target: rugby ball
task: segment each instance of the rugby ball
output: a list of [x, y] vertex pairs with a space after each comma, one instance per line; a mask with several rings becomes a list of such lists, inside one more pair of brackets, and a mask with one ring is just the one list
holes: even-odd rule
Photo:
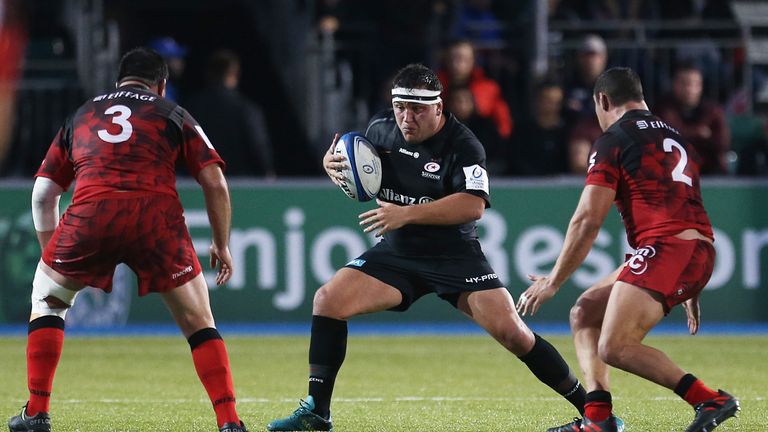
[[351, 132], [343, 135], [337, 142], [334, 149], [334, 154], [345, 156], [348, 167], [340, 171], [344, 177], [340, 187], [349, 198], [363, 202], [368, 201], [376, 197], [380, 189], [382, 176], [381, 161], [376, 149], [364, 135], [355, 132]]

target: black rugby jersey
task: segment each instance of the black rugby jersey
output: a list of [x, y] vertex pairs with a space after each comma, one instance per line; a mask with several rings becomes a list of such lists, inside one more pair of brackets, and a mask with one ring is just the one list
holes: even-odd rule
[[[365, 134], [377, 150], [381, 158], [383, 177], [378, 199], [400, 205], [411, 205], [427, 203], [458, 192], [464, 192], [481, 197], [486, 201], [486, 207], [490, 207], [489, 185], [485, 162], [485, 150], [473, 133], [450, 113], [446, 113], [446, 121], [442, 129], [426, 141], [416, 144], [407, 144], [396, 123], [394, 112], [390, 109], [374, 116], [371, 120]], [[405, 255], [455, 255], [477, 250], [477, 234], [475, 221], [457, 225], [406, 225], [399, 229], [385, 233], [384, 238], [397, 253]]]

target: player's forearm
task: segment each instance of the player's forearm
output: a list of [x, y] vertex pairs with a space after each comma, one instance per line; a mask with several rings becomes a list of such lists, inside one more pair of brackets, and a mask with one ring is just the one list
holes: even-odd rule
[[59, 218], [58, 206], [63, 189], [49, 178], [43, 177], [38, 177], [35, 181], [32, 192], [31, 206], [33, 221], [41, 248], [43, 250], [52, 236], [58, 222]]
[[45, 247], [52, 237], [54, 232], [54, 230], [49, 230], [51, 231], [36, 231], [38, 241], [42, 250], [46, 248]]
[[225, 182], [219, 186], [204, 188], [204, 192], [207, 211], [212, 232], [212, 242], [219, 247], [227, 247], [229, 242], [229, 237], [231, 225], [231, 205], [229, 192]]
[[485, 201], [481, 198], [477, 196], [465, 193], [455, 193], [430, 203], [408, 206], [408, 224], [433, 225], [456, 225], [470, 222], [481, 218], [485, 207]]
[[582, 263], [588, 254], [596, 237], [598, 235], [601, 224], [579, 215], [574, 215], [569, 225], [566, 235], [563, 248], [553, 269], [550, 275], [550, 283], [555, 286], [560, 287]]
[[212, 240], [215, 245], [221, 248], [228, 246], [231, 223], [231, 204], [228, 186], [220, 167], [216, 165], [209, 165], [200, 172], [198, 180], [203, 190], [206, 204], [206, 207], [212, 232]]

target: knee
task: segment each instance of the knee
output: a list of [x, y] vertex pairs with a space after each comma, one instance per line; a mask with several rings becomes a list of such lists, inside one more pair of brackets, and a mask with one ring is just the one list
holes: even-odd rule
[[572, 330], [576, 330], [589, 327], [600, 327], [602, 320], [602, 316], [595, 311], [591, 309], [587, 303], [579, 299], [574, 306], [570, 309], [569, 322]]
[[350, 318], [344, 314], [342, 302], [337, 299], [334, 291], [326, 284], [316, 291], [313, 301], [313, 315], [318, 315], [341, 320]]
[[605, 338], [601, 337], [598, 344], [598, 356], [602, 361], [611, 366], [620, 368], [624, 364], [625, 350], [626, 345], [620, 341], [619, 341], [614, 338], [607, 337]]
[[494, 338], [509, 351], [517, 356], [521, 356], [526, 354], [531, 351], [535, 342], [535, 338], [532, 332], [526, 327], [515, 326], [515, 327], [501, 330], [494, 332]]
[[178, 325], [183, 334], [188, 337], [190, 335], [207, 328], [215, 328], [215, 322], [212, 314], [209, 309], [206, 311], [186, 311], [183, 313], [179, 314], [175, 317]]

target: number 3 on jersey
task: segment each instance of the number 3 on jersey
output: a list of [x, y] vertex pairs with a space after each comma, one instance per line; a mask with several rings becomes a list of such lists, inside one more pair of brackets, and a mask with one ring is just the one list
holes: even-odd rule
[[112, 123], [117, 125], [121, 128], [119, 134], [115, 135], [110, 133], [105, 128], [98, 131], [99, 138], [110, 143], [120, 143], [126, 141], [131, 137], [133, 130], [132, 124], [128, 120], [132, 113], [128, 107], [123, 105], [113, 105], [104, 112], [107, 115], [117, 114], [111, 119]]
[[672, 180], [682, 182], [692, 187], [692, 178], [683, 173], [688, 161], [688, 156], [684, 147], [679, 143], [673, 139], [667, 137], [663, 142], [663, 150], [668, 153], [673, 152], [673, 148], [678, 150], [680, 153], [680, 158], [676, 166], [672, 171]]

